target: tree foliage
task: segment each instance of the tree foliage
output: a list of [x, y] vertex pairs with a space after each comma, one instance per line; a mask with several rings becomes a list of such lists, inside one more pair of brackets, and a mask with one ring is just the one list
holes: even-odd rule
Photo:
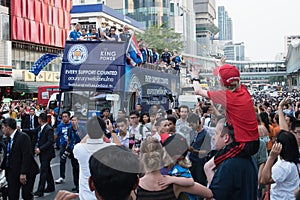
[[170, 52], [174, 49], [175, 49], [179, 51], [183, 49], [184, 45], [182, 39], [182, 34], [180, 33], [176, 33], [173, 28], [167, 27], [166, 28], [163, 24], [162, 26], [153, 26], [148, 29], [143, 33], [137, 34], [136, 36], [139, 42], [142, 38], [148, 46], [148, 47], [152, 48], [156, 48], [158, 53], [162, 53], [162, 51], [166, 48], [168, 48]]

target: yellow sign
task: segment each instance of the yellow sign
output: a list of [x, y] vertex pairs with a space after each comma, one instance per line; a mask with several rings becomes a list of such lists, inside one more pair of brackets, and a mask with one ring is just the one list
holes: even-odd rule
[[22, 74], [22, 79], [25, 81], [34, 81], [35, 75], [32, 73], [28, 71], [23, 71]]
[[53, 72], [53, 82], [59, 82], [60, 80], [60, 73], [58, 72]]
[[54, 78], [53, 72], [45, 72], [45, 81], [49, 82], [53, 82], [53, 78]]
[[39, 82], [45, 82], [46, 77], [45, 72], [40, 72], [36, 77], [36, 81]]

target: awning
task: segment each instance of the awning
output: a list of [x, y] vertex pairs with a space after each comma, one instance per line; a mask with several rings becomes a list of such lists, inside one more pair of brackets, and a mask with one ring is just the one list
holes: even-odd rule
[[57, 82], [29, 82], [23, 81], [17, 80], [19, 81], [15, 81], [14, 84], [13, 92], [18, 92], [33, 93], [37, 93], [38, 91], [38, 87], [41, 86], [57, 86], [60, 84]]

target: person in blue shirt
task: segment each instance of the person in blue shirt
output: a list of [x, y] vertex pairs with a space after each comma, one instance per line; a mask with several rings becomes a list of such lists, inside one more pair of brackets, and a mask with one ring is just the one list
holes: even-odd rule
[[[72, 190], [72, 191], [77, 192], [79, 192], [79, 165], [78, 161], [74, 156], [73, 151], [74, 147], [78, 142], [79, 144], [81, 140], [86, 134], [86, 129], [82, 126], [78, 124], [79, 121], [77, 116], [72, 116], [71, 119], [72, 126], [69, 130], [68, 128], [68, 141], [66, 149], [67, 149], [68, 157], [70, 158], [73, 171], [73, 182], [75, 186]], [[66, 157], [63, 158], [66, 159]]]
[[[217, 168], [209, 188], [212, 191], [214, 199], [222, 199], [241, 200], [239, 199], [248, 200], [257, 200], [258, 174], [257, 167], [250, 155], [243, 157], [236, 157], [228, 159], [222, 162]], [[225, 120], [223, 117], [217, 124], [216, 129], [216, 133], [213, 137], [216, 145], [216, 149], [219, 150], [223, 148], [234, 141], [234, 131], [229, 129], [227, 125], [225, 125]]]
[[97, 41], [99, 38], [99, 34], [98, 34], [96, 29], [94, 28], [93, 28], [90, 30], [92, 31], [87, 33], [87, 38], [86, 36], [87, 40], [93, 41]]
[[81, 30], [81, 26], [78, 22], [75, 26], [74, 30], [70, 32], [69, 36], [69, 40], [73, 41], [77, 41], [82, 35], [80, 31]]
[[144, 63], [148, 62], [147, 61], [148, 56], [147, 51], [144, 44], [140, 44], [139, 46], [141, 54], [142, 54], [143, 62]]
[[182, 61], [181, 57], [178, 53], [177, 50], [173, 50], [173, 55], [172, 59], [171, 59], [173, 63], [172, 68], [174, 68], [176, 70], [180, 70], [180, 65]]
[[[210, 143], [211, 139], [208, 134], [206, 129], [204, 129], [203, 125], [199, 116], [200, 115], [198, 115], [194, 113], [190, 113], [188, 116], [187, 121], [192, 129], [193, 130], [189, 133], [190, 139], [191, 152], [189, 155], [189, 159], [192, 163], [190, 170], [195, 181], [203, 185], [207, 185], [207, 179], [203, 168], [206, 161], [205, 155], [199, 153], [204, 150], [208, 151], [207, 152], [211, 150]], [[202, 198], [197, 198], [200, 199]]]
[[55, 182], [56, 184], [60, 184], [64, 182], [65, 180], [65, 171], [66, 159], [63, 159], [62, 157], [65, 152], [68, 142], [68, 133], [70, 130], [72, 126], [72, 124], [70, 121], [70, 112], [66, 111], [62, 112], [62, 121], [57, 127], [56, 132], [54, 138], [54, 140], [57, 140], [57, 138], [60, 142], [60, 178], [58, 178]]
[[156, 48], [154, 48], [152, 49], [153, 59], [153, 63], [157, 64], [157, 63], [159, 60], [159, 54], [157, 52]]

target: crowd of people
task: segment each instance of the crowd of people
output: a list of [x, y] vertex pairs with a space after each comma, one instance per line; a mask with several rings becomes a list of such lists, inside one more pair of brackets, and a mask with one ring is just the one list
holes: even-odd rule
[[[157, 67], [161, 68], [162, 71], [166, 71], [173, 70], [180, 71], [180, 66], [182, 62], [182, 58], [180, 54], [179, 54], [177, 50], [173, 50], [172, 53], [166, 47], [160, 56], [156, 48], [151, 48], [142, 38], [138, 43], [138, 47], [139, 51], [137, 54], [131, 47], [128, 51], [128, 58], [132, 58], [127, 62], [131, 65], [137, 65], [139, 66], [145, 64], [152, 64]], [[115, 25], [109, 27], [106, 22], [102, 22], [101, 27], [97, 29], [91, 25], [88, 30], [85, 28], [81, 28], [81, 24], [76, 24], [74, 28], [69, 35], [68, 40], [73, 41], [118, 41], [129, 42], [134, 34], [129, 28], [128, 25], [124, 25], [122, 30], [118, 30]]]
[[[61, 112], [61, 121], [57, 124], [51, 123], [52, 111], [47, 109], [44, 110], [33, 104], [27, 106], [19, 103], [12, 103], [6, 112], [4, 104], [0, 111], [3, 117], [1, 131], [3, 135], [0, 141], [3, 154], [1, 169], [5, 171], [8, 184], [7, 195], [9, 199], [19, 199], [20, 189], [23, 199], [33, 199], [33, 196], [40, 197], [46, 193], [55, 191], [55, 184], [64, 184], [66, 180], [66, 162], [70, 159], [72, 167], [74, 188], [69, 191], [59, 191], [54, 199], [63, 200], [76, 198], [90, 200], [95, 199], [108, 200], [139, 199], [143, 200], [162, 199], [247, 199], [251, 200], [264, 199], [300, 199], [299, 189], [300, 181], [300, 162], [299, 158], [300, 146], [300, 104], [297, 98], [281, 96], [270, 98], [266, 96], [251, 96], [246, 87], [241, 84], [239, 71], [233, 66], [226, 64], [216, 68], [215, 72], [220, 78], [221, 90], [207, 91], [195, 80], [193, 84], [195, 93], [204, 97], [192, 109], [185, 105], [166, 111], [159, 105], [153, 105], [147, 113], [139, 104], [128, 113], [121, 109], [113, 120], [109, 108], [102, 109], [100, 117], [91, 117], [84, 125], [80, 125], [78, 116], [72, 115], [67, 111]], [[60, 178], [54, 180], [50, 165], [51, 160], [55, 157], [55, 145], [60, 154]], [[33, 192], [33, 186], [38, 172], [40, 177], [37, 190]], [[40, 161], [39, 167], [34, 156], [38, 156]]]

